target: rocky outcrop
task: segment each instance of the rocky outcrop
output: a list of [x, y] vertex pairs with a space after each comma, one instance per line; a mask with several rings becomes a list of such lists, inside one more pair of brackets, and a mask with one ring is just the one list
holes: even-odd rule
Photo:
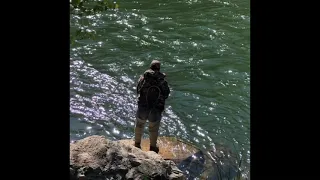
[[119, 142], [109, 140], [101, 136], [91, 136], [70, 144], [70, 180], [81, 179], [85, 180], [128, 179], [159, 179], [163, 180], [165, 179], [176, 180], [185, 179], [183, 174], [172, 161], [165, 160], [159, 155], [152, 151], [145, 152], [131, 145], [129, 145]]

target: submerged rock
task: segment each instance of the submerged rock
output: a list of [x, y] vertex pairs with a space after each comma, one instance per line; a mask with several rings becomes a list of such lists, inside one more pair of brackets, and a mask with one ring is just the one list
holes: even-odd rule
[[131, 145], [125, 144], [119, 142], [107, 140], [104, 136], [91, 136], [70, 144], [70, 179], [92, 180], [121, 179], [161, 179], [176, 180], [185, 179], [183, 173], [178, 169], [173, 161], [165, 160], [158, 154], [152, 151], [145, 152]]

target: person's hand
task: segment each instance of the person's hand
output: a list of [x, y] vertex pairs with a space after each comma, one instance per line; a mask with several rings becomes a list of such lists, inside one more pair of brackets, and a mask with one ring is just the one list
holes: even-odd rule
[[145, 78], [141, 75], [138, 81], [139, 82], [140, 82]]

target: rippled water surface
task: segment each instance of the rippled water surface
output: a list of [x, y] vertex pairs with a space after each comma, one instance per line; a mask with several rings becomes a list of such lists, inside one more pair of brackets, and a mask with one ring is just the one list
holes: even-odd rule
[[[220, 145], [237, 152], [243, 160], [243, 164], [248, 167], [250, 160], [250, 18], [250, 0], [142, 0], [138, 1], [118, 0], [119, 10], [109, 10], [86, 16], [71, 14], [70, 27], [71, 37], [70, 62], [70, 140], [77, 140], [92, 135], [103, 135], [115, 140], [134, 137], [134, 130], [135, 112], [137, 107], [135, 89], [137, 80], [153, 59], [159, 59], [162, 63], [162, 71], [166, 73], [172, 92], [167, 102], [167, 106], [160, 129], [160, 136], [174, 136], [189, 142], [207, 151], [211, 150]], [[146, 127], [144, 136], [148, 138], [148, 131]]]

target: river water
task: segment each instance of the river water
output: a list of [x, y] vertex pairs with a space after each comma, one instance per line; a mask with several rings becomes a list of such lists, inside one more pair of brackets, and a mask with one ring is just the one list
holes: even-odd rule
[[[160, 128], [160, 136], [174, 136], [194, 144], [205, 151], [209, 151], [218, 147], [224, 147], [233, 151], [242, 159], [243, 168], [248, 169], [250, 162], [250, 0], [159, 0], [121, 1], [117, 0], [119, 6], [117, 10], [110, 9], [89, 15], [70, 15], [70, 33], [71, 38], [70, 55], [70, 135], [71, 142], [92, 135], [103, 135], [112, 140], [128, 138], [133, 138], [136, 106], [136, 84], [140, 74], [146, 70], [153, 59], [159, 59], [162, 63], [162, 72], [166, 73], [171, 90], [171, 94], [166, 103], [167, 105]], [[144, 137], [148, 137], [148, 129], [146, 128]]]

